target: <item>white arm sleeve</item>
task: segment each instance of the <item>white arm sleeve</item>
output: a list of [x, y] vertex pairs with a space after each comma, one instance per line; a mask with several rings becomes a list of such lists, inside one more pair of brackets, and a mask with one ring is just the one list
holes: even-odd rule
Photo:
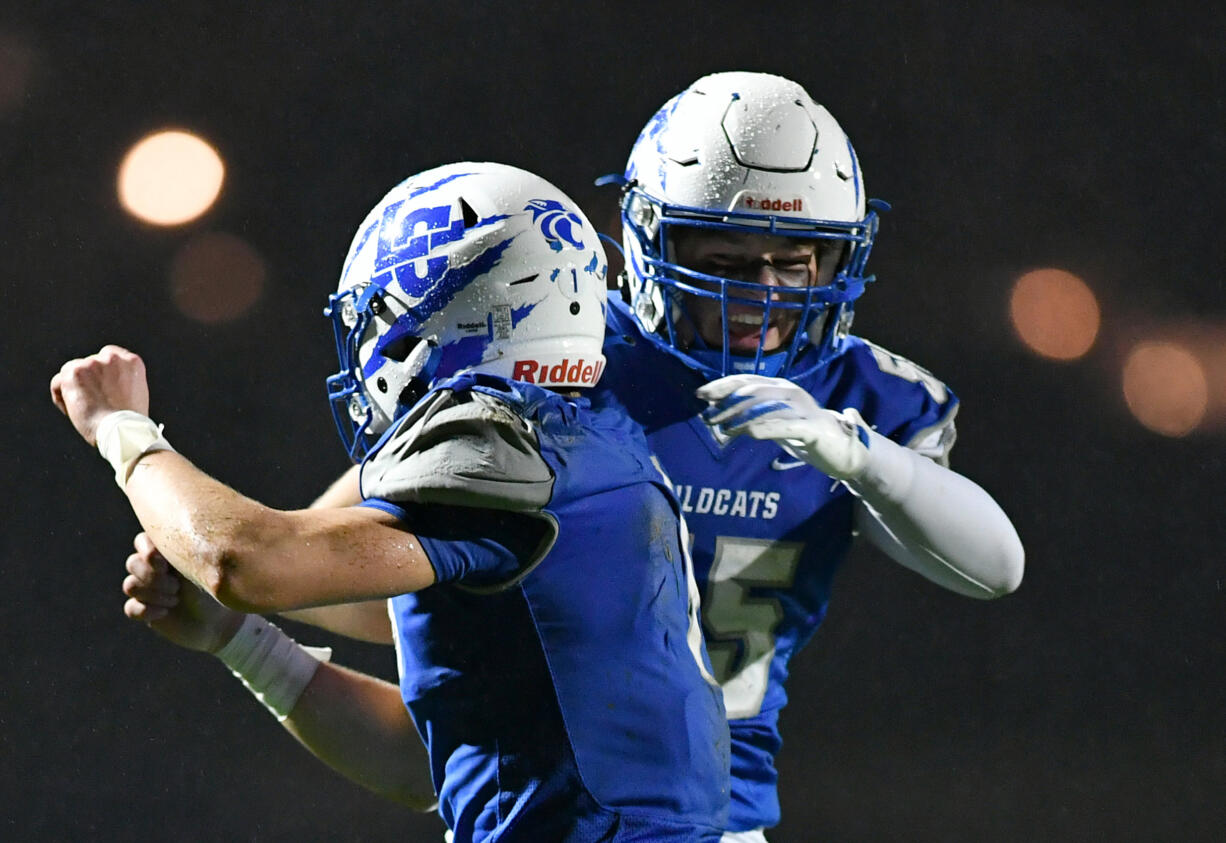
[[987, 492], [971, 480], [906, 447], [869, 430], [869, 462], [860, 476], [845, 483], [859, 499], [855, 515], [856, 528], [896, 562], [959, 594], [988, 600], [1014, 591], [1021, 582], [1025, 551], [1007, 515]]

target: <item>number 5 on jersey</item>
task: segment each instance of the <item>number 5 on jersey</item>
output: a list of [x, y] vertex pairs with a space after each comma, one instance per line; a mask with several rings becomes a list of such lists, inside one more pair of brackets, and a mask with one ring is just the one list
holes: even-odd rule
[[721, 536], [717, 540], [702, 608], [703, 621], [708, 633], [707, 647], [716, 678], [722, 687], [729, 719], [752, 717], [759, 713], [767, 690], [770, 666], [775, 652], [775, 629], [784, 616], [778, 599], [751, 596], [754, 588], [787, 589], [794, 580], [803, 544]]

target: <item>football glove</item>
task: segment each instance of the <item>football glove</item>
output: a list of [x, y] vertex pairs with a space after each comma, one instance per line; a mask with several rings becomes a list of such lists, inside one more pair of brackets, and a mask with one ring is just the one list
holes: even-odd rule
[[696, 391], [697, 397], [710, 405], [702, 414], [703, 421], [730, 436], [747, 435], [755, 439], [775, 441], [790, 455], [811, 465], [834, 479], [847, 480], [856, 478], [863, 472], [869, 457], [869, 438], [866, 425], [856, 408], [847, 408], [840, 412], [822, 408], [808, 392], [788, 380], [754, 375], [731, 375], [707, 383]]

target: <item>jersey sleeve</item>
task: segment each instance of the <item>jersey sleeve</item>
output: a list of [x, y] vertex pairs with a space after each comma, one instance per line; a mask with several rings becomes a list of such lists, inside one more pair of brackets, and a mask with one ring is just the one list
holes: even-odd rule
[[877, 432], [944, 465], [948, 465], [950, 453], [956, 440], [955, 417], [959, 407], [959, 400], [949, 387], [927, 370], [907, 359], [867, 341], [860, 340], [855, 355], [858, 389], [863, 390], [860, 399], [864, 417]]
[[955, 402], [948, 412], [932, 425], [921, 429], [911, 434], [908, 440], [901, 442], [906, 446], [948, 468], [950, 460], [950, 454], [957, 437], [957, 433], [954, 419], [959, 405]]
[[552, 547], [557, 535], [556, 524], [545, 514], [518, 513], [501, 510], [409, 503], [402, 506], [384, 499], [372, 498], [362, 504], [395, 515], [420, 543], [435, 572], [437, 582], [455, 584], [467, 590], [480, 593], [499, 591], [518, 583], [540, 562]]
[[497, 591], [517, 583], [543, 559], [557, 538], [557, 524], [543, 509], [553, 495], [554, 475], [538, 450], [537, 438], [530, 424], [499, 398], [479, 391], [442, 389], [425, 397], [375, 447], [361, 468], [361, 492], [366, 504], [396, 515], [420, 541], [440, 582], [450, 582], [476, 592]]

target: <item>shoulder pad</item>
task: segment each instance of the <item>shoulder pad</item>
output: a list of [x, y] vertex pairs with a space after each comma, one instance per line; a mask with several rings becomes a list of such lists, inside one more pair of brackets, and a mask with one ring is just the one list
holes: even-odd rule
[[950, 454], [957, 438], [957, 433], [954, 419], [959, 405], [954, 405], [950, 412], [938, 422], [915, 433], [911, 437], [904, 445], [946, 467], [950, 466]]
[[536, 435], [530, 424], [499, 399], [483, 391], [442, 389], [427, 395], [391, 430], [366, 459], [361, 470], [362, 498], [379, 498], [391, 501], [458, 505], [518, 511], [541, 509], [551, 499], [554, 476], [539, 453]]
[[850, 337], [849, 348], [844, 358], [847, 364], [840, 374], [843, 382], [854, 385], [839, 397], [857, 407], [875, 431], [942, 463], [946, 463], [956, 437], [954, 418], [960, 405], [958, 397], [941, 381], [924, 368], [904, 357], [859, 337]]
[[897, 377], [903, 380], [921, 385], [936, 403], [943, 404], [950, 398], [948, 387], [927, 370], [908, 359], [887, 350], [867, 340], [859, 338], [866, 348], [871, 354], [881, 372]]

